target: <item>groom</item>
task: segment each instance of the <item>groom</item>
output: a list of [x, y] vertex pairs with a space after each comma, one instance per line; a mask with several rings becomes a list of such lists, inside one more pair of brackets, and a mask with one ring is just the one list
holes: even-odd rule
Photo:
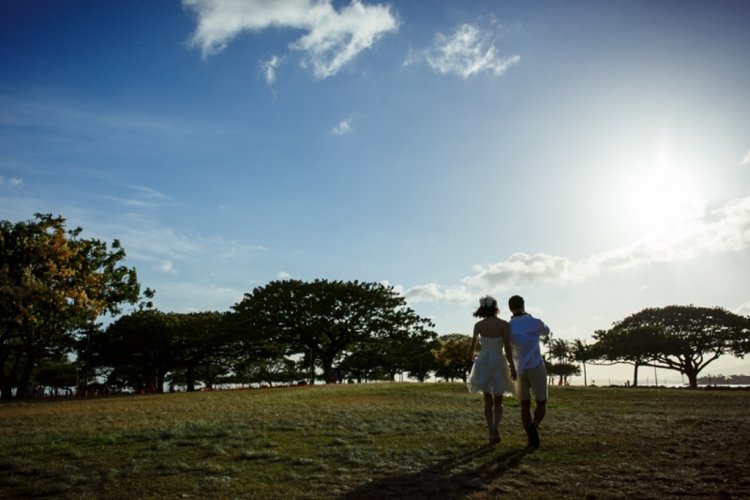
[[[540, 445], [540, 438], [538, 428], [546, 413], [547, 393], [547, 373], [540, 349], [540, 338], [550, 334], [549, 328], [540, 320], [533, 317], [525, 312], [524, 298], [515, 295], [509, 299], [508, 305], [513, 315], [510, 321], [510, 342], [513, 352], [513, 356], [519, 382], [519, 397], [521, 401], [521, 414], [523, 426], [527, 433], [529, 447], [537, 449]], [[531, 409], [531, 391], [536, 399], [536, 406], [532, 420]]]

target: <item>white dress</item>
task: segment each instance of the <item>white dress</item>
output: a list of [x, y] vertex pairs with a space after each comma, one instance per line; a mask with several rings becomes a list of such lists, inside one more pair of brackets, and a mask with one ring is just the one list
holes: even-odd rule
[[503, 337], [494, 338], [480, 337], [481, 349], [473, 364], [467, 384], [469, 391], [476, 393], [488, 393], [497, 395], [514, 392], [514, 384], [511, 378], [507, 361], [502, 353]]

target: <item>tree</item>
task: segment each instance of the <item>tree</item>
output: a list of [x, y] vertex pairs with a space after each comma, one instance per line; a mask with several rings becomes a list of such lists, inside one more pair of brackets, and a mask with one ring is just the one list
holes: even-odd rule
[[177, 316], [152, 309], [139, 311], [120, 317], [105, 330], [92, 337], [92, 359], [97, 367], [113, 367], [117, 376], [129, 375], [132, 379], [127, 381], [131, 387], [162, 392], [166, 374], [171, 371], [180, 367], [176, 337]]
[[376, 341], [364, 341], [353, 344], [338, 365], [338, 368], [345, 377], [355, 380], [359, 383], [366, 382], [373, 380], [385, 380], [388, 376], [386, 367], [389, 365], [390, 361], [386, 351]]
[[180, 368], [184, 369], [184, 378], [188, 393], [195, 390], [195, 383], [199, 373], [208, 373], [213, 375], [217, 372], [224, 374], [228, 373], [231, 364], [228, 358], [236, 354], [237, 347], [233, 342], [224, 314], [217, 312], [201, 312], [184, 314], [171, 313], [171, 317], [173, 321], [173, 337], [171, 341], [174, 346], [174, 352]]
[[709, 364], [725, 354], [731, 354], [741, 358], [748, 352], [747, 348], [750, 337], [750, 318], [738, 315], [719, 307], [711, 308], [691, 306], [678, 306], [674, 305], [661, 308], [648, 308], [630, 316], [617, 323], [603, 336], [608, 344], [623, 347], [623, 339], [631, 343], [635, 338], [650, 339], [645, 350], [641, 350], [643, 364], [655, 367], [676, 370], [688, 377], [691, 389], [697, 388], [698, 374]]
[[428, 377], [430, 373], [435, 370], [435, 359], [433, 352], [438, 346], [437, 334], [418, 344], [414, 345], [412, 349], [404, 352], [406, 359], [404, 362], [403, 367], [411, 377], [415, 378], [420, 382], [424, 382]]
[[550, 376], [559, 376], [559, 385], [568, 384], [569, 377], [574, 376], [578, 376], [581, 372], [580, 367], [567, 361], [561, 361], [561, 362], [550, 364], [548, 368]]
[[377, 283], [351, 282], [320, 280], [305, 282], [297, 280], [270, 281], [266, 286], [256, 288], [232, 308], [246, 331], [249, 345], [281, 345], [285, 355], [299, 354], [311, 356], [310, 363], [319, 365], [327, 382], [333, 381], [334, 365], [358, 343], [370, 340], [385, 342], [389, 339], [404, 336], [418, 335], [432, 327], [431, 321], [420, 317], [406, 305], [405, 299], [391, 287]]
[[435, 375], [449, 381], [459, 378], [465, 383], [467, 380], [467, 374], [471, 369], [473, 361], [470, 358], [470, 350], [472, 337], [464, 334], [455, 333], [445, 335], [438, 338], [438, 346], [433, 352], [435, 360]]
[[68, 389], [76, 386], [78, 375], [78, 367], [67, 359], [67, 356], [62, 356], [56, 359], [49, 358], [40, 361], [35, 368], [32, 378], [33, 383], [40, 386], [53, 388], [55, 396], [62, 389], [70, 390]]
[[342, 370], [360, 381], [364, 379], [386, 379], [395, 380], [398, 374], [407, 373], [418, 380], [423, 382], [434, 368], [434, 358], [432, 352], [437, 345], [435, 341], [438, 335], [434, 332], [427, 330], [420, 330], [413, 332], [403, 332], [385, 337], [370, 339], [355, 344], [339, 366]]
[[590, 359], [590, 355], [588, 347], [585, 342], [580, 339], [574, 339], [571, 350], [572, 354], [574, 360], [581, 363], [583, 368], [584, 380], [584, 387], [587, 387], [587, 381], [586, 362]]
[[590, 360], [598, 360], [596, 364], [603, 364], [624, 363], [633, 365], [634, 369], [633, 378], [633, 387], [638, 387], [638, 372], [640, 366], [651, 366], [650, 363], [658, 353], [670, 353], [673, 346], [665, 335], [663, 329], [657, 325], [642, 325], [638, 326], [632, 325], [627, 328], [620, 328], [617, 322], [611, 330], [596, 330], [593, 335], [596, 342], [589, 348]]
[[[3, 400], [12, 398], [12, 387], [17, 387], [16, 397], [25, 398], [34, 367], [43, 359], [56, 358], [70, 351], [74, 345], [76, 331], [89, 327], [103, 313], [118, 314], [122, 303], [134, 303], [139, 299], [140, 289], [135, 270], [121, 265], [126, 253], [116, 239], [110, 247], [97, 239], [80, 239], [81, 228], [70, 230], [65, 229], [65, 219], [37, 213], [34, 220], [20, 222], [0, 221], [0, 392]], [[145, 295], [150, 297], [152, 292], [147, 290]]]
[[567, 377], [565, 374], [569, 373], [569, 369], [566, 367], [559, 370], [554, 368], [558, 365], [569, 365], [568, 361], [569, 361], [571, 357], [570, 346], [568, 342], [562, 339], [552, 339], [549, 345], [549, 354], [552, 359], [556, 359], [558, 363], [551, 363], [551, 369], [549, 373], [550, 377], [559, 376], [559, 380], [558, 384], [562, 385]]

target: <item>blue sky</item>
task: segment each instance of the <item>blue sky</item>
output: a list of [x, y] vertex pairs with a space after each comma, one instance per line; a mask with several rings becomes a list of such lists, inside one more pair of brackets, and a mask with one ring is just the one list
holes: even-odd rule
[[[121, 240], [143, 285], [156, 289], [158, 308], [177, 311], [226, 310], [252, 288], [285, 276], [306, 280], [318, 278], [388, 282], [402, 291], [418, 313], [433, 318], [439, 333], [470, 332], [474, 307], [481, 294], [492, 293], [502, 304], [515, 292], [563, 339], [583, 338], [644, 307], [683, 304], [723, 307], [746, 315], [750, 313], [750, 118], [750, 4], [744, 1], [400, 2], [222, 2], [218, 0], [102, 2], [28, 1], [0, 2], [0, 218], [26, 221], [37, 211], [63, 215], [86, 236]], [[730, 373], [750, 370], [746, 361], [727, 358], [708, 371]], [[601, 369], [592, 376], [627, 378], [629, 370]]]

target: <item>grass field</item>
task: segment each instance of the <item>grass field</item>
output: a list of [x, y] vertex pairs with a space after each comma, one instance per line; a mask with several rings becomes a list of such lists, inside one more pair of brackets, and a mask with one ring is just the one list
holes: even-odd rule
[[17, 402], [0, 405], [0, 498], [39, 496], [90, 498], [448, 498], [541, 497], [546, 498], [679, 497], [750, 498], [750, 392], [660, 389], [551, 388], [549, 414], [542, 426], [542, 448], [532, 452], [525, 449], [525, 435], [520, 427], [518, 402], [506, 399], [501, 445], [486, 448], [481, 397], [469, 394], [461, 384], [404, 384], [388, 383], [174, 394], [76, 400]]

